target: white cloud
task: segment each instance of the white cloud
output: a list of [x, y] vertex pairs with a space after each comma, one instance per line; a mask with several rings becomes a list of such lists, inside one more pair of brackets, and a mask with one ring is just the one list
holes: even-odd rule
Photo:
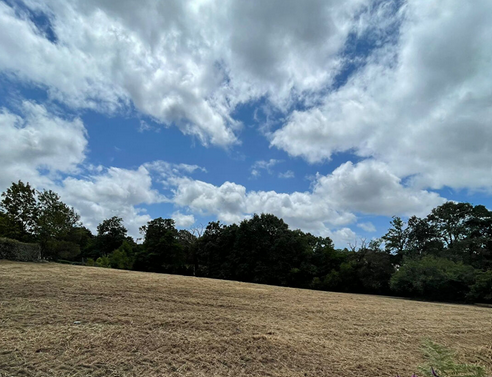
[[283, 161], [275, 159], [271, 159], [267, 161], [265, 160], [259, 160], [254, 163], [251, 168], [251, 175], [255, 178], [257, 178], [261, 176], [261, 170], [265, 170], [268, 174], [272, 174], [273, 172], [273, 167]]
[[177, 125], [183, 133], [197, 137], [202, 143], [228, 146], [238, 142], [235, 132], [240, 125], [231, 115], [238, 104], [265, 97], [272, 103], [284, 110], [298, 100], [309, 102], [318, 97], [316, 92], [330, 84], [340, 66], [338, 55], [354, 25], [354, 17], [368, 0], [335, 1], [313, 0], [306, 4], [293, 0], [276, 0], [253, 5], [242, 1], [215, 2], [209, 1], [173, 1], [159, 2], [145, 0], [137, 6], [129, 0], [117, 1], [75, 0], [71, 1], [47, 0], [42, 1], [24, 0], [24, 4], [34, 12], [43, 12], [48, 17], [57, 40], [53, 44], [21, 10], [17, 12], [3, 1], [0, 5], [0, 70], [15, 74], [19, 79], [45, 87], [51, 97], [76, 108], [90, 108], [109, 113], [127, 108], [131, 101], [139, 111], [166, 125]]
[[[81, 120], [77, 118], [73, 119], [65, 119], [50, 112], [43, 106], [26, 101], [21, 104], [19, 116], [6, 109], [0, 110], [0, 164], [1, 168], [0, 181], [0, 186], [3, 190], [12, 183], [19, 180], [28, 181], [34, 185], [50, 183], [50, 179], [46, 175], [53, 176], [60, 172], [67, 173], [73, 173], [77, 171], [78, 165], [84, 161], [87, 144], [86, 130]], [[41, 169], [45, 171], [44, 175], [39, 174]]]
[[246, 187], [229, 182], [226, 182], [219, 187], [213, 185], [202, 181], [195, 180], [185, 177], [180, 178], [173, 178], [171, 182], [176, 186], [175, 194], [173, 200], [177, 205], [189, 207], [190, 209], [202, 214], [212, 214], [217, 215], [218, 219], [229, 223], [241, 221], [245, 212], [245, 201]]
[[376, 232], [376, 227], [370, 222], [364, 222], [362, 223], [358, 223], [357, 226], [367, 232]]
[[[5, 187], [17, 179], [29, 180], [38, 187], [59, 188], [64, 199], [78, 208], [91, 228], [101, 220], [116, 214], [125, 218], [133, 232], [150, 217], [137, 206], [165, 201], [195, 213], [213, 215], [226, 222], [237, 222], [255, 212], [270, 212], [282, 217], [292, 226], [342, 239], [356, 238], [347, 225], [354, 224], [358, 214], [385, 215], [422, 215], [445, 200], [428, 189], [447, 187], [492, 190], [492, 127], [492, 86], [491, 1], [482, 0], [467, 4], [456, 0], [430, 2], [406, 1], [398, 13], [391, 9], [392, 2], [347, 1], [271, 1], [253, 5], [243, 1], [159, 2], [144, 0], [137, 8], [132, 1], [58, 0], [24, 1], [31, 10], [46, 12], [58, 40], [51, 42], [26, 14], [0, 1], [0, 73], [47, 90], [48, 97], [76, 109], [90, 108], [108, 114], [135, 108], [154, 123], [175, 126], [205, 144], [228, 146], [238, 143], [240, 123], [232, 117], [238, 104], [262, 99], [269, 115], [285, 120], [285, 124], [270, 135], [271, 145], [313, 163], [327, 160], [339, 152], [354, 153], [359, 163], [343, 163], [330, 174], [316, 176], [309, 192], [248, 191], [246, 187], [229, 181], [219, 186], [188, 177], [205, 170], [199, 166], [158, 161], [143, 165], [135, 170], [83, 166], [88, 138], [82, 120], [64, 116], [30, 102], [24, 102], [18, 114], [6, 109], [0, 113], [0, 186]], [[349, 34], [379, 46], [366, 57], [343, 55]], [[278, 160], [260, 160], [251, 167], [252, 176], [273, 172]], [[361, 66], [339, 89], [333, 80], [349, 63]], [[158, 181], [174, 192], [166, 199], [152, 187]], [[73, 174], [81, 171], [87, 176], [69, 177], [60, 182], [60, 173]], [[150, 121], [139, 124], [141, 131], [150, 128]], [[277, 176], [287, 178], [295, 174], [287, 170]]]
[[459, 1], [419, 2], [409, 0], [397, 16], [401, 23], [399, 38], [396, 44], [384, 45], [369, 57], [367, 65], [354, 74], [345, 85], [327, 95], [321, 106], [304, 111], [293, 112], [284, 126], [272, 135], [271, 144], [284, 150], [293, 156], [301, 156], [311, 162], [327, 160], [336, 152], [353, 152], [362, 157], [371, 157], [387, 164], [389, 171], [400, 177], [414, 176], [411, 182], [417, 187], [492, 188], [490, 169], [492, 162], [492, 150], [488, 141], [492, 139], [492, 130], [488, 121], [492, 116], [492, 87], [489, 82], [492, 75], [492, 45], [489, 40], [492, 33], [492, 2], [484, 0], [465, 4]]
[[333, 240], [335, 245], [339, 247], [345, 247], [348, 245], [352, 244], [356, 241], [358, 237], [356, 233], [349, 228], [343, 228], [333, 232], [329, 233], [328, 236]]
[[138, 131], [141, 133], [148, 131], [151, 131], [160, 132], [161, 128], [151, 125], [147, 122], [143, 120], [140, 120]]
[[130, 235], [138, 237], [138, 228], [152, 219], [147, 213], [137, 206], [144, 204], [152, 204], [165, 201], [164, 197], [156, 190], [152, 188], [152, 179], [150, 173], [143, 165], [135, 170], [131, 170], [112, 167], [82, 178], [69, 177], [63, 180], [62, 185], [57, 188], [63, 200], [68, 204], [75, 207], [81, 216], [83, 224], [94, 231], [99, 223], [103, 220], [115, 216], [122, 217]]
[[[229, 182], [219, 186], [186, 177], [171, 178], [168, 183], [173, 188], [174, 196], [171, 200], [177, 205], [203, 215], [214, 215], [220, 220], [229, 223], [238, 222], [254, 213], [271, 213], [284, 219], [290, 226], [323, 235], [355, 238], [353, 232], [346, 226], [355, 222], [357, 213], [376, 215], [425, 215], [434, 207], [443, 203], [446, 200], [435, 193], [404, 186], [398, 177], [390, 173], [386, 165], [375, 161], [364, 161], [354, 165], [349, 162], [340, 166], [331, 174], [325, 176], [317, 175], [311, 192], [278, 193], [274, 191], [248, 191], [244, 186]], [[366, 231], [372, 231], [369, 225], [364, 224]]]
[[288, 179], [293, 178], [295, 177], [295, 173], [291, 170], [287, 170], [287, 171], [283, 173], [279, 173], [279, 178]]
[[226, 182], [219, 187], [202, 181], [194, 180], [184, 177], [172, 179], [172, 184], [176, 186], [173, 202], [180, 207], [184, 207], [203, 215], [215, 215], [218, 219], [227, 223], [239, 222], [254, 213], [272, 213], [282, 218], [293, 227], [312, 231], [319, 234], [328, 234], [330, 226], [346, 225], [354, 221], [355, 215], [344, 211], [338, 211], [327, 202], [319, 203], [317, 198], [311, 194], [295, 192], [291, 194], [260, 191], [253, 191], [247, 192], [246, 187], [230, 182]]
[[195, 219], [193, 215], [187, 215], [180, 213], [182, 212], [176, 211], [178, 212], [174, 212], [171, 216], [173, 220], [174, 219], [177, 226], [187, 228], [194, 224], [195, 223]]
[[197, 171], [205, 173], [208, 171], [206, 169], [197, 165], [193, 165], [182, 163], [170, 163], [165, 161], [159, 160], [143, 164], [143, 168], [144, 167], [154, 175], [156, 180], [161, 183], [164, 188], [168, 188], [171, 186], [170, 183], [173, 179], [182, 177], [188, 175], [192, 174]]
[[[76, 208], [84, 224], [93, 231], [102, 220], [114, 216], [119, 216], [123, 218], [130, 234], [134, 237], [138, 237], [138, 227], [150, 220], [150, 216], [137, 206], [144, 204], [150, 204], [165, 201], [164, 197], [152, 188], [152, 177], [144, 165], [135, 170], [107, 168], [100, 166], [83, 165], [88, 142], [86, 129], [79, 118], [69, 119], [63, 118], [47, 110], [44, 106], [26, 101], [20, 105], [19, 116], [4, 108], [0, 113], [0, 186], [2, 191], [18, 180], [28, 182], [37, 189], [51, 189], [60, 194], [63, 201]], [[199, 168], [190, 165], [183, 164], [173, 168], [189, 172]], [[156, 162], [152, 166], [159, 166], [163, 169], [164, 164]], [[63, 180], [61, 173], [68, 176]]]
[[386, 164], [372, 160], [366, 160], [354, 165], [350, 162], [343, 163], [329, 175], [318, 177], [313, 190], [316, 195], [328, 198], [339, 207], [348, 210], [370, 214], [374, 214], [390, 216], [395, 215], [425, 215], [433, 208], [446, 201], [436, 193], [403, 186], [399, 177], [390, 172]]

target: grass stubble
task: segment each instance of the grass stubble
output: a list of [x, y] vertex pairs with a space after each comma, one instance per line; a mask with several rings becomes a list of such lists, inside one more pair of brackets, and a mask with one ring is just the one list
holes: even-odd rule
[[0, 376], [317, 376], [378, 376], [411, 375], [423, 361], [420, 348], [422, 338], [429, 338], [456, 350], [460, 361], [473, 363], [478, 362], [485, 366], [489, 375], [492, 370], [492, 309], [483, 307], [421, 302], [385, 297], [304, 290], [209, 279], [44, 263], [40, 264], [0, 261]]

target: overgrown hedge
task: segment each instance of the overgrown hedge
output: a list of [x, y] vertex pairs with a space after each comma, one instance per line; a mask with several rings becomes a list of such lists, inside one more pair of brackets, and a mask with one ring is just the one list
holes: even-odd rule
[[16, 240], [11, 239], [7, 238], [0, 238], [0, 259], [4, 259], [16, 261], [24, 261], [28, 262], [39, 261], [41, 258], [41, 248], [39, 244], [31, 243], [23, 243]]

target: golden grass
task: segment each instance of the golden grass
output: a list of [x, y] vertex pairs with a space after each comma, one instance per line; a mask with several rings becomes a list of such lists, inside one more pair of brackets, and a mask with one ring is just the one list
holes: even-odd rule
[[393, 376], [397, 373], [409, 377], [423, 361], [419, 349], [422, 338], [426, 337], [455, 349], [462, 361], [483, 363], [490, 374], [492, 370], [492, 308], [420, 302], [383, 297], [302, 290], [207, 279], [52, 264], [21, 263], [0, 261], [0, 376], [317, 376]]

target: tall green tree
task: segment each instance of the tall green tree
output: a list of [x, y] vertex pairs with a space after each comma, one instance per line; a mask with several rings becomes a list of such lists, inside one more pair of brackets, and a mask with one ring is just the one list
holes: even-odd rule
[[201, 276], [205, 276], [223, 279], [241, 279], [236, 276], [237, 263], [240, 261], [235, 260], [238, 251], [235, 249], [236, 235], [238, 226], [234, 224], [227, 226], [217, 221], [208, 224], [202, 236], [197, 243], [197, 257], [198, 269], [197, 274]]
[[160, 217], [150, 221], [144, 226], [140, 227], [140, 232], [144, 235], [143, 250], [137, 256], [135, 264], [135, 268], [146, 271], [161, 272], [177, 272], [184, 268], [185, 260], [185, 255], [182, 246], [179, 241], [178, 231], [175, 227], [175, 222], [171, 219], [164, 219]]
[[187, 273], [195, 276], [198, 268], [197, 249], [198, 237], [190, 231], [182, 229], [178, 231], [178, 241], [182, 248], [185, 256], [185, 263], [187, 267]]
[[68, 237], [73, 228], [79, 225], [79, 216], [74, 209], [62, 202], [59, 195], [51, 190], [37, 191], [29, 185], [20, 181], [14, 184], [2, 194], [1, 206], [4, 213], [2, 217], [0, 230], [4, 236], [27, 242], [40, 242], [43, 256], [47, 258], [74, 257], [81, 251], [78, 245], [71, 242]]
[[467, 222], [467, 224], [469, 235], [464, 243], [464, 252], [462, 256], [464, 262], [472, 265], [476, 268], [483, 270], [492, 269], [492, 212], [482, 205], [478, 205], [473, 208], [472, 214]]
[[2, 199], [0, 206], [6, 215], [6, 219], [4, 225], [4, 235], [16, 239], [29, 242], [35, 240], [38, 229], [38, 207], [36, 191], [29, 183], [24, 184], [20, 179], [17, 183], [13, 183], [6, 191], [2, 193]]
[[418, 258], [429, 255], [439, 256], [444, 248], [444, 244], [440, 237], [439, 231], [433, 223], [429, 222], [427, 218], [422, 219], [415, 216], [411, 216], [408, 221], [408, 237], [406, 255], [413, 258]]
[[240, 280], [270, 284], [287, 285], [290, 279], [293, 268], [299, 268], [306, 251], [304, 242], [297, 232], [289, 230], [288, 225], [281, 219], [271, 214], [255, 214], [251, 219], [242, 221], [237, 230], [232, 261], [235, 271], [235, 276]]
[[80, 247], [75, 243], [69, 241], [68, 237], [70, 233], [75, 227], [80, 225], [79, 221], [80, 217], [73, 209], [61, 201], [58, 194], [50, 190], [45, 190], [42, 192], [38, 192], [38, 203], [37, 236], [42, 248], [44, 258], [63, 259], [72, 259], [80, 253]]
[[41, 239], [59, 239], [66, 238], [73, 228], [80, 225], [79, 221], [80, 217], [75, 211], [73, 207], [70, 207], [61, 201], [58, 194], [50, 190], [46, 190], [38, 194], [38, 215], [37, 228]]
[[400, 217], [394, 216], [390, 222], [391, 228], [387, 232], [382, 238], [385, 243], [385, 248], [388, 252], [396, 254], [398, 257], [402, 258], [406, 249], [408, 241], [409, 234], [409, 230], [404, 221]]
[[127, 230], [123, 224], [123, 219], [117, 216], [112, 217], [104, 220], [97, 226], [97, 235], [95, 241], [95, 247], [96, 251], [94, 257], [107, 256], [115, 250], [118, 249], [127, 238]]
[[439, 237], [447, 248], [453, 248], [458, 243], [466, 238], [469, 234], [468, 222], [473, 212], [473, 206], [468, 203], [458, 203], [449, 201], [433, 209], [427, 218], [430, 224], [437, 232]]

